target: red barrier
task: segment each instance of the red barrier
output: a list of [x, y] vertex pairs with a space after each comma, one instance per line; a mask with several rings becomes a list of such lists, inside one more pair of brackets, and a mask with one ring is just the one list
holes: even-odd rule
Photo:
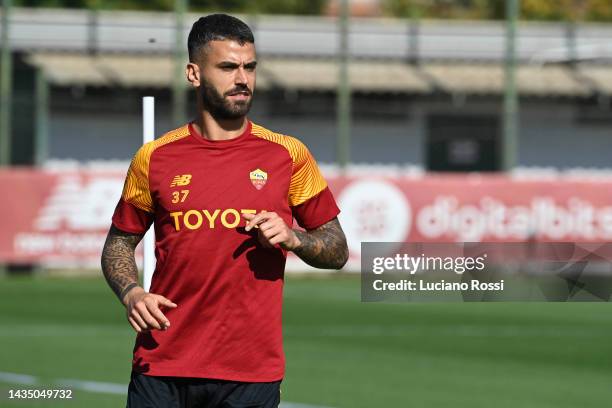
[[0, 262], [22, 263], [41, 262], [65, 266], [89, 266], [99, 263], [99, 257], [104, 239], [109, 226], [109, 220], [122, 188], [124, 172], [81, 171], [77, 172], [48, 172], [25, 169], [0, 171], [0, 189], [6, 193], [0, 204], [0, 224], [2, 228], [0, 235]]
[[[598, 181], [579, 181], [559, 178], [551, 181], [521, 181], [498, 175], [428, 175], [420, 177], [398, 177], [352, 174], [347, 176], [327, 178], [342, 210], [341, 221], [348, 238], [353, 264], [359, 259], [360, 243], [364, 241], [458, 242], [467, 241], [496, 242], [544, 241], [557, 242], [599, 242], [612, 241], [612, 180]], [[124, 171], [107, 171], [49, 172], [22, 169], [0, 171], [0, 189], [5, 193], [0, 203], [0, 261], [17, 263], [38, 262], [75, 266], [97, 265], [104, 238], [123, 183]]]

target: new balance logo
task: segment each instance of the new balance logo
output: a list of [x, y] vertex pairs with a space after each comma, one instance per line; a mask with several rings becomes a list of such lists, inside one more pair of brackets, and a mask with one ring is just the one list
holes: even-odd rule
[[191, 174], [186, 174], [182, 175], [178, 175], [174, 177], [170, 185], [170, 187], [183, 186], [189, 185], [191, 180], [192, 176]]

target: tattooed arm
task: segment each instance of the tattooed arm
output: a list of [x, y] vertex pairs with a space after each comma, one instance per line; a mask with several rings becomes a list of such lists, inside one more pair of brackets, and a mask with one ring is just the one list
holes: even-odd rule
[[259, 240], [264, 246], [271, 247], [277, 244], [286, 249], [292, 251], [306, 263], [316, 268], [333, 269], [341, 269], [348, 260], [348, 250], [345, 236], [337, 218], [333, 219], [320, 227], [303, 232], [291, 229], [274, 211], [256, 214], [242, 214], [248, 222], [245, 229], [248, 231], [257, 226], [259, 230]]
[[314, 267], [332, 269], [340, 269], [344, 266], [348, 259], [348, 251], [346, 239], [343, 231], [337, 218], [335, 218], [325, 224], [315, 229], [307, 231], [293, 231], [301, 243], [292, 251], [305, 262]]
[[124, 232], [112, 225], [107, 236], [104, 246], [101, 259], [102, 269], [107, 282], [115, 294], [122, 303], [127, 293], [133, 288], [139, 286], [138, 281], [138, 271], [135, 260], [135, 248], [141, 240], [144, 235]]
[[110, 287], [126, 308], [128, 320], [134, 329], [138, 332], [154, 329], [166, 330], [171, 324], [158, 307], [161, 306], [172, 308], [177, 307], [174, 303], [160, 295], [148, 293], [138, 284], [138, 271], [135, 260], [135, 249], [144, 234], [132, 234], [119, 230], [113, 225], [109, 230], [103, 250], [101, 260], [103, 273]]

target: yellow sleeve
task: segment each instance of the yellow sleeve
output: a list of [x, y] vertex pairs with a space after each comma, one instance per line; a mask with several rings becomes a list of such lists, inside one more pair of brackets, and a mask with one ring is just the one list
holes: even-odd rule
[[289, 190], [289, 206], [296, 206], [301, 204], [318, 194], [327, 187], [327, 183], [323, 177], [314, 158], [306, 146], [300, 141], [291, 137], [293, 143], [290, 144], [290, 152], [293, 158], [293, 170]]
[[140, 209], [147, 212], [154, 212], [151, 194], [149, 188], [149, 166], [151, 154], [153, 150], [153, 143], [147, 143], [140, 148], [132, 159], [126, 178], [122, 194], [122, 199]]

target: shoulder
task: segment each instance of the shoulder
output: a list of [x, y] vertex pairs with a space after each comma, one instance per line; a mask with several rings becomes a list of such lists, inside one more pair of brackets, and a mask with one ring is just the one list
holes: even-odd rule
[[151, 157], [156, 150], [161, 147], [181, 139], [189, 135], [189, 128], [187, 124], [183, 126], [168, 132], [153, 141], [146, 143], [140, 147], [133, 157], [130, 169], [133, 172], [140, 175], [148, 176], [149, 168], [151, 160]]
[[252, 123], [252, 128], [251, 132], [253, 135], [265, 140], [278, 144], [287, 150], [291, 157], [294, 163], [304, 162], [308, 158], [310, 154], [306, 145], [297, 138], [272, 131], [258, 124]]
[[148, 161], [155, 150], [161, 147], [181, 139], [189, 135], [190, 133], [188, 125], [185, 125], [170, 131], [164, 134], [160, 137], [141, 146], [137, 152], [136, 151], [135, 160], [140, 161]]
[[152, 154], [160, 147], [181, 139], [189, 135], [189, 129], [187, 125], [178, 128], [166, 133], [156, 140], [149, 142], [141, 146], [135, 154], [132, 160], [128, 173], [128, 177], [132, 176], [141, 179], [145, 180], [148, 178], [151, 159]]

